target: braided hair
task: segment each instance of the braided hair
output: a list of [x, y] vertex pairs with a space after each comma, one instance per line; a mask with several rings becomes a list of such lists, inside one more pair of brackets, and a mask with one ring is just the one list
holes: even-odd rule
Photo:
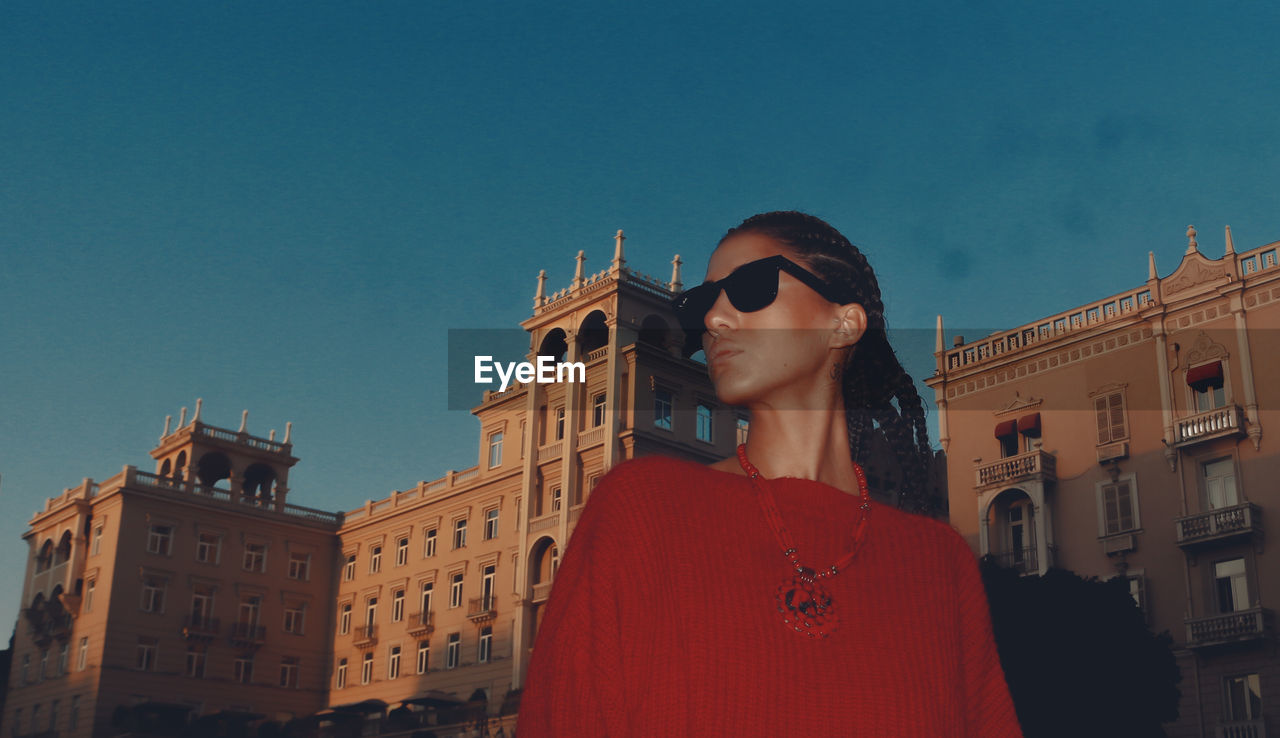
[[894, 451], [904, 479], [898, 505], [915, 512], [929, 512], [928, 482], [933, 453], [929, 443], [922, 402], [911, 377], [906, 373], [887, 339], [884, 308], [876, 275], [863, 253], [831, 225], [812, 215], [794, 211], [780, 211], [754, 215], [728, 231], [721, 241], [746, 232], [769, 236], [785, 246], [827, 283], [846, 291], [845, 303], [861, 304], [868, 318], [864, 336], [854, 345], [842, 368], [842, 387], [851, 457], [861, 465], [872, 447], [872, 436], [879, 433]]

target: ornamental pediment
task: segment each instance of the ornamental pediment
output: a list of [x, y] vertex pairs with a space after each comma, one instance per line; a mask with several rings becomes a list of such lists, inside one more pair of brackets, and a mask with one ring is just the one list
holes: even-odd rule
[[1229, 267], [1224, 260], [1210, 260], [1197, 251], [1185, 255], [1176, 271], [1162, 281], [1162, 297], [1164, 302], [1168, 303], [1172, 297], [1185, 292], [1190, 292], [1201, 286], [1225, 280], [1230, 280], [1231, 274]]

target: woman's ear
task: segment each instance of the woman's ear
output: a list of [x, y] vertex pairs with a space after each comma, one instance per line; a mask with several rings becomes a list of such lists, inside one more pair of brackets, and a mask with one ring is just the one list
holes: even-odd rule
[[830, 340], [830, 347], [835, 348], [845, 348], [856, 344], [866, 331], [867, 323], [866, 313], [862, 306], [854, 303], [837, 307], [834, 327]]

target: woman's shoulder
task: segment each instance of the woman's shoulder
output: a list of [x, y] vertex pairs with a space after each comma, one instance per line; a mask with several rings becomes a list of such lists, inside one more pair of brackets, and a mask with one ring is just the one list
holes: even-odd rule
[[949, 557], [962, 553], [972, 558], [972, 552], [962, 535], [948, 523], [922, 514], [908, 512], [889, 505], [877, 504], [873, 509], [876, 523], [899, 540], [911, 540], [917, 544], [914, 548], [923, 551], [930, 551]]
[[633, 509], [638, 507], [667, 506], [673, 497], [684, 497], [691, 488], [703, 491], [716, 488], [732, 480], [732, 476], [700, 463], [658, 455], [630, 459], [615, 466], [603, 477], [589, 495], [588, 506]]

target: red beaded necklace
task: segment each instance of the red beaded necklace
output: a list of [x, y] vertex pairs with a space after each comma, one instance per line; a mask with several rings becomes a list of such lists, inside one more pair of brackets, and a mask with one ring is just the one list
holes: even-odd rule
[[763, 488], [760, 471], [748, 461], [745, 443], [737, 447], [738, 461], [752, 484], [766, 520], [794, 571], [777, 589], [778, 612], [783, 615], [783, 621], [795, 631], [807, 635], [811, 638], [826, 637], [836, 630], [839, 624], [839, 618], [830, 594], [820, 580], [837, 574], [851, 564], [863, 539], [871, 506], [865, 475], [861, 466], [855, 463], [854, 468], [861, 499], [860, 509], [861, 514], [853, 533], [851, 549], [827, 569], [817, 570], [802, 565], [791, 535], [783, 521], [772, 494]]

